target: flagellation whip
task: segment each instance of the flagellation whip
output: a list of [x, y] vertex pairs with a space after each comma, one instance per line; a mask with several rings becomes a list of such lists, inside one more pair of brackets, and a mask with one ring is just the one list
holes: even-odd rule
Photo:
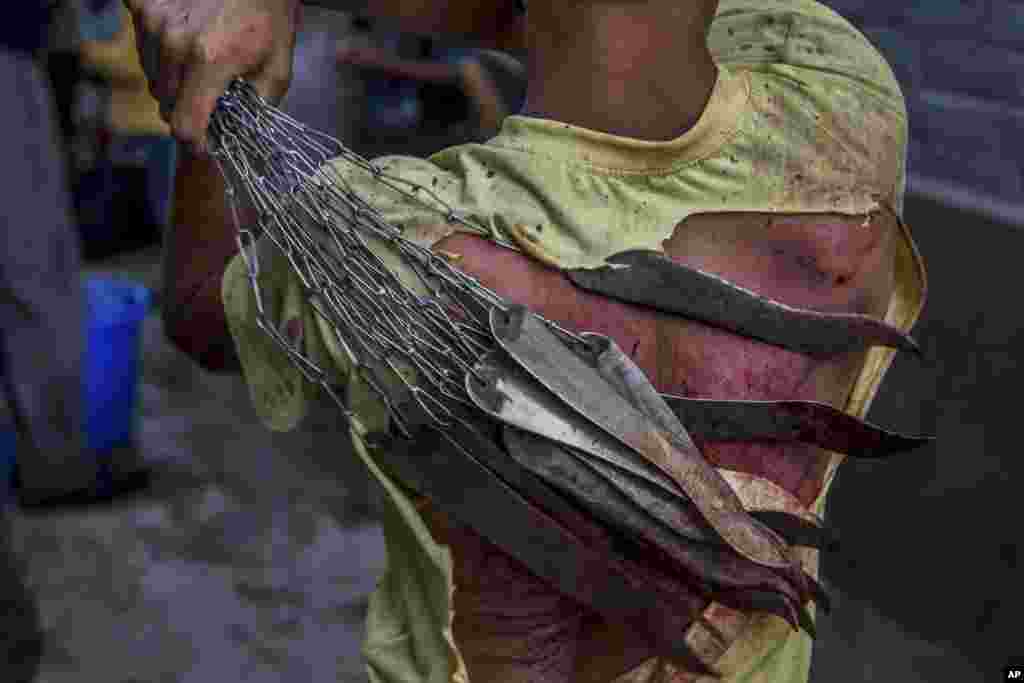
[[[567, 329], [501, 297], [458, 268], [451, 259], [407, 238], [351, 187], [337, 166], [345, 163], [463, 229], [514, 249], [498, 236], [466, 219], [429, 188], [390, 174], [324, 133], [311, 129], [265, 101], [248, 82], [236, 78], [219, 101], [208, 130], [209, 151], [222, 174], [256, 308], [256, 324], [287, 355], [306, 380], [324, 389], [350, 421], [353, 415], [338, 392], [338, 378], [315, 362], [269, 318], [260, 284], [261, 265], [257, 242], [265, 239], [286, 258], [314, 312], [326, 325], [349, 365], [384, 404], [394, 426], [393, 461], [414, 477], [430, 478], [423, 443], [434, 437], [486, 474], [522, 498], [522, 510], [538, 508], [557, 519], [590, 526], [592, 550], [609, 538], [623, 536], [654, 551], [683, 592], [772, 613], [811, 631], [805, 603], [826, 600], [818, 584], [800, 569], [789, 543], [823, 546], [827, 535], [820, 521], [775, 513], [749, 515], [728, 483], [698, 452], [686, 429], [754, 431], [752, 437], [813, 441], [875, 457], [915, 447], [928, 440], [886, 432], [820, 404], [690, 400], [658, 395], [640, 369], [607, 337]], [[575, 274], [579, 286], [616, 295], [614, 283], [630, 267], [637, 271], [633, 283], [658, 270], [702, 295], [678, 312], [786, 346], [789, 330], [808, 329], [826, 352], [842, 344], [880, 344], [913, 349], [913, 341], [900, 331], [863, 316], [820, 314], [766, 300], [708, 273], [677, 266], [651, 252], [625, 252], [626, 266]], [[527, 564], [543, 576], [546, 559], [514, 539], [522, 530], [494, 527], [497, 521], [463, 520], [489, 526], [491, 540], [527, 555]], [[380, 256], [383, 247], [413, 275], [416, 283], [405, 282]], [[243, 225], [239, 219], [242, 200], [255, 208], [255, 225]], [[427, 496], [455, 506], [454, 495], [431, 489]], [[587, 509], [602, 526], [580, 519], [578, 509]], [[626, 574], [635, 561], [625, 557], [615, 570]], [[794, 347], [806, 346], [808, 335], [792, 335]], [[601, 601], [576, 588], [580, 600]], [[451, 467], [467, 464], [447, 457]], [[692, 608], [686, 618], [701, 618]]]

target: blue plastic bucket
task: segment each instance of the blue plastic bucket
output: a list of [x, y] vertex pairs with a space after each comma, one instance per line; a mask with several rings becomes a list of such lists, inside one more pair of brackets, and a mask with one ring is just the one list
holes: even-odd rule
[[108, 277], [91, 277], [86, 282], [86, 314], [85, 319], [87, 346], [83, 371], [86, 443], [89, 450], [100, 456], [120, 446], [131, 445], [135, 432], [137, 395], [138, 391], [141, 324], [151, 306], [151, 292], [140, 284]]

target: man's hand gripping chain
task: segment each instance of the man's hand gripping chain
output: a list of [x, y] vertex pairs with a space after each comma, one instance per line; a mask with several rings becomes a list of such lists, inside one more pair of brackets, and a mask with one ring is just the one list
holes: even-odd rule
[[[385, 222], [326, 162], [337, 156], [371, 174], [382, 185], [479, 233], [427, 188], [388, 175], [326, 135], [310, 130], [269, 106], [240, 81], [223, 97], [210, 129], [211, 148], [230, 188], [241, 186], [256, 205], [262, 235], [287, 256], [319, 317], [330, 324], [352, 367], [383, 400], [402, 435], [366, 435], [381, 457], [406, 483], [522, 561], [536, 573], [598, 611], [639, 624], [665, 651], [694, 670], [711, 673], [715, 656], [694, 656], [688, 640], [694, 626], [715, 631], [701, 616], [701, 604], [712, 598], [737, 609], [769, 612], [811, 630], [804, 603], [825, 596], [792, 556], [790, 543], [826, 545], [821, 522], [811, 517], [746, 511], [726, 478], [703, 458], [686, 432], [812, 443], [876, 457], [912, 448], [928, 440], [888, 433], [824, 405], [800, 402], [698, 401], [659, 395], [641, 370], [605, 336], [573, 333], [507, 302]], [[569, 272], [576, 285], [605, 295], [675, 313], [804, 353], [829, 353], [880, 344], [914, 350], [913, 341], [902, 331], [867, 317], [816, 313], [774, 303], [714, 276], [675, 263], [655, 253], [633, 251], [611, 257], [605, 270]], [[260, 288], [256, 232], [239, 226], [239, 243], [256, 300], [258, 324], [290, 358], [307, 380], [322, 387], [352, 419], [329, 374], [280, 333], [280, 323], [267, 317]], [[430, 295], [410, 291], [368, 246], [367, 238], [383, 239], [418, 276]], [[503, 506], [500, 514], [481, 514], [465, 494], [470, 489], [489, 494], [478, 501]], [[593, 518], [582, 518], [564, 499], [566, 495], [593, 512]]]

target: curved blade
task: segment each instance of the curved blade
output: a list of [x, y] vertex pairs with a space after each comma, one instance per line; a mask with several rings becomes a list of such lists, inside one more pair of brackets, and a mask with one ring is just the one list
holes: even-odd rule
[[[786, 621], [794, 630], [805, 627], [807, 623], [811, 621], [804, 610], [795, 602], [780, 595], [767, 591], [735, 591], [716, 594], [716, 600], [724, 605], [743, 612], [760, 612], [774, 615]], [[812, 621], [808, 634], [814, 637]]]
[[[628, 531], [627, 535], [639, 536], [664, 549], [669, 556], [675, 555], [674, 546], [686, 541], [721, 545], [721, 540], [701, 519], [692, 519], [686, 508], [697, 513], [691, 504], [677, 505], [650, 495], [641, 486], [620, 488], [623, 478], [615, 473], [613, 468], [606, 465], [600, 469], [587, 459], [544, 438], [509, 426], [504, 431], [504, 439], [510, 455], [522, 466], [572, 497], [609, 525]], [[603, 476], [610, 471], [614, 473], [611, 478]]]
[[918, 448], [934, 441], [934, 437], [907, 435], [887, 431], [826, 404], [806, 401], [739, 401], [694, 399], [662, 394], [662, 398], [692, 435], [710, 441], [738, 441], [759, 440], [809, 443], [828, 450], [860, 458], [883, 458]]
[[696, 506], [709, 524], [737, 553], [758, 564], [779, 569], [791, 567], [793, 563], [789, 550], [781, 539], [747, 514], [735, 493], [707, 461], [694, 448], [679, 448], [680, 444], [668, 438], [588, 364], [567, 348], [537, 317], [521, 306], [511, 306], [506, 313], [495, 308], [491, 312], [491, 329], [499, 343], [525, 370], [578, 413], [610, 434], [670, 476]]
[[772, 592], [798, 603], [812, 595], [805, 592], [804, 574], [781, 572], [743, 560], [719, 543], [714, 547], [680, 536], [671, 527], [659, 523], [644, 508], [642, 501], [625, 494], [588, 467], [588, 462], [547, 439], [513, 428], [505, 428], [504, 435], [509, 454], [525, 468], [553, 486], [565, 492], [607, 525], [633, 541], [641, 541], [659, 549], [685, 576], [714, 586], [714, 590], [762, 590]]
[[594, 333], [585, 333], [580, 335], [586, 345], [586, 352], [576, 352], [585, 363], [591, 364], [595, 369], [618, 393], [635, 407], [656, 426], [673, 437], [676, 447], [688, 451], [697, 451], [688, 431], [651, 383], [645, 373], [630, 356], [626, 355], [614, 340], [607, 336]]
[[804, 578], [809, 586], [814, 601], [817, 606], [821, 608], [824, 613], [829, 614], [832, 612], [832, 601], [824, 585], [814, 577], [805, 572]]
[[[706, 599], [649, 563], [636, 562], [621, 555], [601, 528], [572, 510], [543, 509], [506, 482], [505, 476], [535, 478], [471, 427], [457, 421], [450, 433], [421, 427], [413, 440], [380, 435], [374, 441], [375, 456], [405, 483], [432, 500], [444, 512], [483, 535], [560, 590], [601, 613], [625, 623], [650, 637], [668, 652], [705, 673], [711, 673], [693, 654], [683, 636], [689, 623], [701, 612]], [[497, 465], [503, 476], [495, 476], [489, 465]]]
[[485, 354], [467, 377], [466, 389], [469, 395], [478, 408], [503, 422], [590, 454], [661, 488], [669, 495], [687, 500], [669, 477], [612, 437], [580, 416], [507, 356], [501, 352]]
[[[696, 450], [686, 426], [650, 382], [641, 368], [609, 337], [593, 333], [580, 334], [585, 346], [571, 349], [586, 363], [590, 365], [625, 398], [661, 429], [671, 435], [677, 448]], [[800, 503], [789, 494], [766, 481], [719, 469], [721, 476], [737, 494], [755, 519], [762, 522], [762, 517], [752, 513], [758, 503], [772, 509], [787, 497], [795, 510], [801, 509]], [[807, 519], [781, 512], [767, 517], [776, 523], [764, 525], [793, 545], [806, 545], [810, 547], [820, 547], [828, 542], [820, 521]], [[767, 497], [754, 504], [747, 498], [754, 490]], [[643, 495], [643, 485], [638, 482], [630, 491], [636, 497]], [[629, 487], [625, 475], [620, 475], [619, 487], [625, 489]], [[737, 485], [737, 478], [743, 481], [742, 491]], [[661, 492], [652, 492], [647, 497], [656, 496]]]
[[[668, 476], [640, 459], [636, 454], [576, 414], [501, 352], [484, 355], [474, 368], [473, 380], [467, 383], [468, 394], [477, 407], [504, 423], [569, 447], [582, 455], [581, 462], [674, 533], [696, 542], [720, 545], [723, 541], [707, 524], [693, 505]], [[786, 513], [755, 510], [749, 513], [791, 544], [824, 549], [830, 546], [831, 534], [820, 525]]]
[[593, 269], [577, 269], [565, 271], [569, 278], [581, 288], [631, 303], [649, 306], [663, 312], [677, 314], [794, 351], [815, 355], [833, 355], [880, 345], [920, 354], [920, 348], [909, 334], [878, 319], [858, 314], [833, 314], [797, 308], [761, 296], [715, 275], [682, 265], [656, 251], [644, 250], [629, 250], [611, 256], [606, 261], [614, 265]]
[[790, 545], [817, 549], [825, 551], [836, 551], [839, 546], [838, 537], [834, 530], [828, 525], [815, 523], [803, 518], [782, 511], [772, 510], [751, 510], [749, 514], [784, 538]]

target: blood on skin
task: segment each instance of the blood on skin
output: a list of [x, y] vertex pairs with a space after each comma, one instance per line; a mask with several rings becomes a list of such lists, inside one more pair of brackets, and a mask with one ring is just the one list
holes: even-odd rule
[[[629, 351], [659, 391], [693, 398], [820, 401], [842, 406], [849, 391], [856, 359], [853, 353], [836, 358], [817, 358], [796, 353], [699, 323], [583, 291], [571, 283], [561, 272], [472, 235], [456, 234], [443, 239], [435, 248], [462, 255], [459, 266], [494, 291], [574, 330], [605, 334]], [[840, 216], [772, 217], [755, 214], [698, 215], [680, 223], [671, 237], [664, 242], [665, 253], [678, 262], [722, 276], [746, 288], [786, 304], [823, 311], [882, 315], [886, 299], [892, 260], [887, 250], [889, 221]], [[809, 507], [819, 492], [827, 459], [813, 448], [798, 444], [704, 442], [700, 445], [705, 456], [716, 465], [762, 476], [784, 487]]]
[[[557, 270], [472, 235], [453, 234], [436, 243], [435, 249], [460, 255], [459, 266], [496, 292], [570, 328], [606, 334], [628, 351], [660, 391], [689, 397], [764, 400], [803, 399], [843, 405], [862, 360], [861, 353], [829, 359], [804, 356], [704, 325], [581, 291]], [[566, 681], [575, 666], [574, 680], [611, 680], [657, 653], [630, 628], [601, 618], [546, 584], [519, 563], [467, 528], [449, 523], [431, 505], [425, 505], [425, 520], [438, 541], [454, 548], [455, 638], [472, 680]], [[894, 220], [823, 216], [773, 219], [760, 215], [695, 216], [679, 224], [664, 245], [666, 254], [679, 262], [709, 271], [783, 303], [826, 311], [884, 314], [893, 283], [890, 237], [896, 226]], [[806, 445], [696, 441], [703, 454], [716, 465], [765, 477], [792, 492], [806, 507], [819, 495], [827, 461], [825, 455]]]

